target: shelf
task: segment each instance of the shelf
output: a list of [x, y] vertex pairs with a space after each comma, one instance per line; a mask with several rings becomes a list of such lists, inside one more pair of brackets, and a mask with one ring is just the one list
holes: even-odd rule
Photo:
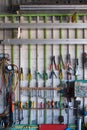
[[22, 45], [20, 44], [26, 45], [30, 44], [35, 45], [37, 44], [42, 45], [46, 44], [47, 45], [54, 45], [52, 44], [56, 45], [55, 44], [57, 45], [62, 44], [66, 45], [67, 44], [80, 44], [78, 45], [83, 44], [87, 44], [87, 39], [8, 39], [4, 40], [1, 40], [0, 44], [3, 45], [3, 44], [10, 45]]
[[65, 110], [63, 109], [69, 110], [67, 109], [72, 110], [78, 109], [76, 108], [67, 108], [63, 107], [65, 108], [23, 108], [23, 110], [58, 110], [60, 109]]
[[16, 28], [25, 29], [61, 29], [59, 28], [64, 29], [77, 29], [75, 28], [80, 29], [87, 29], [87, 23], [1, 23], [0, 25], [0, 29], [18, 29]]
[[59, 88], [46, 87], [20, 87], [20, 90], [29, 90], [27, 91], [36, 90], [62, 90], [64, 88], [58, 87]]
[[44, 10], [42, 11], [48, 10], [46, 11], [50, 10], [52, 11], [55, 10], [65, 10], [63, 11], [68, 10], [75, 10], [73, 11], [78, 10], [87, 10], [87, 5], [38, 5], [40, 6], [36, 5], [20, 5], [20, 10], [23, 11], [30, 11], [28, 10], [33, 11], [39, 11]]
[[62, 109], [66, 109], [64, 108], [23, 108], [23, 110], [53, 110]]

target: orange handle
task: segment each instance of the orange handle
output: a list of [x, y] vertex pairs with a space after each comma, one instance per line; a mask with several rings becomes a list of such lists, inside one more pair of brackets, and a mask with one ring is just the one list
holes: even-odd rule
[[15, 108], [15, 104], [16, 103], [12, 102], [12, 112], [14, 112]]
[[24, 108], [23, 107], [23, 105], [21, 101], [20, 103], [20, 109]]

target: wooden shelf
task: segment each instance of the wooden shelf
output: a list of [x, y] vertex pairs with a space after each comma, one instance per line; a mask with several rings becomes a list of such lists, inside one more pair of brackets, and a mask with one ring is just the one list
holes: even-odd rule
[[20, 87], [20, 90], [29, 90], [27, 91], [36, 90], [62, 90], [64, 88], [59, 87], [55, 88], [57, 87], [54, 88], [50, 87]]
[[66, 109], [64, 108], [23, 108], [23, 110], [53, 110], [62, 109]]

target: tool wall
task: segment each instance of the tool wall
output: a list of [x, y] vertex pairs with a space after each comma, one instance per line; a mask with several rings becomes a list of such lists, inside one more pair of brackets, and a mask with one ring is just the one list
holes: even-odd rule
[[[6, 83], [12, 87], [13, 87], [14, 97], [11, 103], [13, 103], [11, 106], [12, 108], [10, 116], [12, 115], [12, 124], [67, 124], [71, 123], [75, 124], [77, 120], [78, 115], [81, 115], [83, 123], [85, 118], [84, 114], [77, 114], [77, 108], [75, 105], [76, 100], [75, 96], [74, 85], [75, 80], [87, 80], [87, 56], [86, 51], [87, 47], [86, 43], [87, 35], [87, 29], [86, 25], [87, 21], [87, 14], [79, 14], [73, 13], [75, 14], [60, 15], [62, 14], [43, 14], [37, 15], [34, 14], [30, 15], [26, 14], [22, 15], [0, 15], [0, 37], [1, 41], [0, 50], [0, 58], [1, 63], [8, 65], [13, 68], [15, 76], [14, 77], [14, 82], [11, 82], [13, 79], [8, 78]], [[2, 120], [2, 113], [4, 112], [5, 102], [2, 103], [2, 101], [6, 101], [4, 99], [5, 94], [1, 93], [0, 98], [0, 117]], [[86, 100], [86, 96], [78, 97], [81, 102], [79, 106], [82, 112], [87, 103]], [[13, 71], [9, 70], [9, 74], [7, 75], [8, 70], [4, 76], [10, 77]], [[3, 76], [2, 67], [0, 67], [1, 71], [0, 72], [0, 76]], [[0, 90], [8, 90], [4, 87], [5, 88], [0, 87]], [[3, 82], [0, 80], [1, 86]], [[5, 57], [7, 53], [9, 56]], [[3, 59], [7, 61], [4, 63]], [[28, 39], [28, 42], [25, 40]], [[9, 58], [9, 60], [6, 59]], [[10, 41], [13, 40], [15, 41]]]

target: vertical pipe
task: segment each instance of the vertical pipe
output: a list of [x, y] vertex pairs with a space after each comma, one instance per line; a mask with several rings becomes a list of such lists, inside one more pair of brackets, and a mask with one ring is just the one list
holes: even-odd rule
[[[19, 69], [21, 73], [21, 45], [19, 45]], [[21, 100], [20, 97], [20, 92], [21, 82], [21, 78], [19, 78], [19, 102], [18, 100], [19, 104]], [[18, 105], [18, 121], [20, 125], [20, 109]], [[19, 17], [19, 24], [21, 21], [21, 17]]]
[[[3, 39], [5, 39], [5, 34], [6, 36], [5, 31], [7, 30], [3, 29]], [[3, 53], [5, 53], [5, 45], [3, 45]], [[4, 18], [4, 24], [5, 22], [5, 16]]]
[[[77, 62], [78, 56], [78, 46], [79, 45], [75, 44], [75, 62]], [[76, 129], [78, 130], [78, 107], [76, 110], [76, 122], [77, 128]], [[79, 30], [75, 29], [75, 37], [77, 40], [78, 36], [78, 31]], [[78, 20], [78, 15], [76, 15], [76, 22], [75, 20], [76, 24]], [[75, 80], [79, 79], [78, 78], [77, 74], [76, 76], [75, 74]], [[75, 70], [76, 72], [76, 67]]]
[[[44, 122], [46, 125], [47, 120], [47, 116], [45, 115], [47, 115], [46, 104], [46, 92], [44, 92], [44, 98], [45, 96], [44, 101], [45, 106], [44, 113]], [[47, 63], [46, 58], [46, 50], [47, 52], [46, 43], [44, 46], [44, 73], [46, 73], [46, 61]], [[48, 38], [47, 37], [46, 29], [44, 29], [44, 39]], [[44, 23], [48, 22], [47, 21], [47, 17], [45, 15], [44, 19]], [[46, 87], [46, 79], [44, 77], [44, 87]]]
[[[85, 70], [84, 63], [82, 63], [83, 69], [83, 80], [85, 80]], [[84, 113], [85, 102], [85, 98], [83, 96], [83, 111]], [[85, 37], [85, 30], [83, 28], [83, 40]], [[85, 51], [85, 45], [83, 43], [83, 54]], [[85, 21], [85, 19], [83, 15], [83, 24]], [[84, 123], [84, 115], [83, 117], [83, 125]]]
[[[29, 72], [30, 71], [31, 71], [31, 48], [32, 50], [30, 43], [28, 46], [28, 74]], [[28, 109], [28, 124], [31, 124], [31, 107], [29, 111]], [[29, 91], [28, 104], [31, 100], [31, 91]], [[28, 34], [28, 38], [31, 39], [31, 29], [29, 29]], [[28, 79], [28, 86], [30, 89], [30, 82], [31, 82], [29, 78]], [[30, 15], [29, 19], [29, 23], [31, 23], [31, 19], [32, 20]], [[31, 73], [32, 72], [30, 72], [30, 73]]]
[[[12, 59], [12, 64], [14, 64], [14, 46], [11, 46], [11, 59]], [[12, 30], [12, 38], [14, 38], [14, 30]], [[12, 17], [12, 23], [14, 23], [14, 17]], [[12, 84], [12, 91], [14, 87], [14, 84]], [[12, 118], [15, 116], [12, 114], [13, 117]], [[15, 99], [14, 99], [15, 100]], [[11, 101], [12, 102], [12, 101]], [[11, 104], [12, 104], [12, 103]]]
[[[68, 106], [67, 117], [67, 123], [69, 127], [69, 104], [68, 102]], [[67, 63], [69, 59], [68, 60], [69, 52], [69, 44], [67, 44]], [[69, 86], [70, 88], [69, 84], [70, 86], [68, 75], [67, 73], [67, 90]], [[69, 40], [69, 29], [67, 29], [67, 37]], [[68, 22], [69, 22], [69, 21], [68, 20]]]
[[[76, 43], [75, 48], [75, 59], [79, 58], [78, 57], [78, 45]], [[77, 40], [78, 36], [78, 31], [79, 30], [75, 29], [75, 37]], [[76, 24], [78, 20], [78, 16], [76, 14]], [[77, 74], [75, 77], [76, 81], [78, 78]]]
[[[62, 44], [60, 44], [59, 47], [59, 58], [60, 56], [59, 61], [59, 70], [60, 84], [61, 88], [62, 86], [62, 66], [63, 68], [62, 64], [62, 60], [61, 62], [62, 58]], [[60, 125], [63, 121], [64, 123], [64, 117], [62, 115], [62, 104], [61, 106], [62, 102], [62, 93], [60, 91], [60, 112], [59, 119]], [[60, 29], [59, 32], [59, 38], [62, 39], [62, 29]], [[62, 16], [60, 16], [60, 24], [62, 21]]]
[[[14, 45], [11, 45], [11, 59], [13, 61], [11, 61], [13, 65], [14, 61]], [[12, 30], [12, 38], [14, 38], [14, 30]], [[14, 15], [12, 18], [12, 23], [14, 23]]]
[[[38, 45], [36, 43], [36, 74], [38, 71]], [[38, 91], [36, 94], [36, 108], [38, 108]], [[38, 124], [38, 110], [36, 110], [36, 124]], [[38, 76], [36, 76], [36, 86], [38, 89]], [[38, 40], [38, 29], [36, 29], [36, 37]], [[40, 16], [37, 16], [37, 21], [36, 21], [38, 24], [38, 17]], [[37, 91], [37, 90], [36, 89], [36, 91]]]
[[[54, 122], [54, 111], [52, 107], [52, 125]], [[53, 76], [52, 77], [52, 89], [54, 84]], [[52, 58], [53, 56], [53, 50], [54, 52], [53, 47], [53, 43], [52, 46]], [[53, 28], [52, 30], [52, 39], [53, 37]], [[52, 72], [53, 70], [53, 61], [52, 63]], [[53, 21], [53, 16], [52, 18], [52, 23]], [[54, 92], [52, 92], [53, 94], [54, 96]], [[53, 89], [53, 91], [54, 91], [54, 90]], [[52, 100], [53, 100], [53, 99], [52, 98]]]
[[[59, 47], [59, 55], [62, 56], [62, 44], [60, 44]], [[62, 39], [62, 29], [60, 29], [60, 35], [59, 33], [60, 37], [59, 35], [60, 39]], [[61, 104], [62, 101], [62, 93], [60, 93], [60, 104]], [[61, 117], [62, 113], [61, 105], [60, 106], [60, 115]], [[62, 69], [62, 65], [60, 60], [60, 71]], [[62, 15], [60, 18], [60, 23], [62, 23]], [[60, 78], [60, 86], [62, 83], [62, 78]]]

